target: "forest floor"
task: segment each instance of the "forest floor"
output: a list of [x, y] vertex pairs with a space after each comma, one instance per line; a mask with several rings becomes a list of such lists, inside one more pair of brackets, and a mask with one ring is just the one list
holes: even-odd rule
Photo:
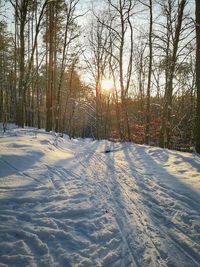
[[129, 143], [113, 143], [106, 141], [95, 141], [79, 139], [70, 140], [66, 135], [62, 138], [57, 136], [53, 133], [46, 133], [44, 130], [28, 129], [11, 129], [4, 133], [0, 132], [0, 266], [63, 267], [156, 267], [193, 267], [200, 266], [200, 157], [194, 154], [176, 152], [159, 148]]

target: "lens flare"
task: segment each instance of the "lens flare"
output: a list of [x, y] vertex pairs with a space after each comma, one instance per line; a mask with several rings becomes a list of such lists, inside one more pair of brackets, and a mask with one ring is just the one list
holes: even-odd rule
[[103, 79], [101, 85], [103, 90], [108, 91], [112, 90], [114, 86], [113, 80], [111, 79], [105, 79], [107, 78]]

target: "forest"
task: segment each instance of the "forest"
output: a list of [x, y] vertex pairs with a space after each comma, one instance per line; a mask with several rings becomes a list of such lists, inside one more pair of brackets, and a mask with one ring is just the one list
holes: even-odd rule
[[20, 127], [29, 126], [54, 131], [60, 134], [67, 133], [71, 138], [78, 137], [100, 139], [108, 139], [114, 141], [129, 141], [141, 144], [146, 144], [184, 151], [190, 151], [195, 145], [196, 151], [200, 153], [200, 1], [174, 0], [103, 0], [97, 1], [75, 0], [0, 0], [0, 119], [6, 132], [6, 123], [15, 123]]

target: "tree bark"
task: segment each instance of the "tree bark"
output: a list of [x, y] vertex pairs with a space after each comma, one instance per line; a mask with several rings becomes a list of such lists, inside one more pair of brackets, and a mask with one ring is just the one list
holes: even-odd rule
[[47, 35], [48, 41], [48, 62], [47, 69], [48, 73], [47, 78], [48, 76], [47, 83], [46, 102], [47, 113], [46, 122], [46, 129], [47, 131], [51, 131], [53, 128], [53, 94], [54, 80], [53, 82], [54, 74], [54, 58], [53, 60], [54, 54], [54, 3], [52, 0], [48, 5], [48, 20], [47, 18], [48, 24], [48, 37]]
[[195, 147], [197, 152], [200, 153], [200, 1], [198, 0], [196, 0], [196, 81], [197, 95], [197, 99], [196, 118], [196, 131], [195, 136], [196, 142]]
[[153, 21], [152, 4], [152, 0], [149, 0], [149, 11], [150, 15], [149, 24], [149, 63], [148, 76], [147, 93], [147, 100], [146, 117], [146, 121], [145, 138], [145, 143], [148, 144], [149, 144], [150, 140], [150, 107], [151, 87], [152, 66], [153, 53], [152, 46], [152, 39]]
[[173, 49], [172, 54], [167, 55], [167, 60], [168, 64], [167, 64], [166, 85], [166, 89], [164, 102], [163, 113], [162, 124], [160, 134], [160, 146], [163, 147], [169, 147], [171, 142], [171, 117], [172, 105], [173, 87], [173, 83], [175, 71], [175, 69], [177, 61], [177, 54], [179, 43], [182, 24], [183, 18], [183, 12], [187, 1], [186, 0], [182, 0], [179, 5], [178, 9], [177, 22], [175, 31], [175, 35], [173, 39]]

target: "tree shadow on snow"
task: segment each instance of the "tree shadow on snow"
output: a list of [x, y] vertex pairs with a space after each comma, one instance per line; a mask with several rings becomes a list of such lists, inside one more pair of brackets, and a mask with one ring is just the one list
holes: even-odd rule
[[[198, 249], [194, 249], [192, 243], [188, 244], [186, 240], [189, 239], [195, 244], [200, 244], [199, 227], [198, 227], [200, 216], [200, 194], [181, 180], [169, 173], [162, 166], [164, 162], [168, 160], [167, 151], [165, 154], [165, 160], [160, 163], [159, 165], [147, 152], [145, 147], [139, 146], [129, 146], [123, 150], [125, 159], [126, 163], [127, 162], [133, 178], [137, 185], [137, 192], [142, 198], [143, 203], [141, 207], [148, 217], [148, 226], [152, 225], [159, 232], [157, 240], [160, 238], [159, 252], [164, 259], [170, 259], [172, 266], [178, 264], [182, 261], [185, 263], [181, 266], [198, 266], [197, 262], [200, 262], [200, 256]], [[178, 238], [183, 235], [183, 239]], [[178, 254], [175, 253], [179, 250]]]
[[30, 152], [21, 154], [23, 155], [11, 154], [7, 155], [3, 154], [1, 154], [0, 159], [0, 178], [15, 174], [18, 172], [24, 171], [28, 169], [32, 166], [37, 162], [44, 156], [44, 153], [40, 151], [34, 151]]

